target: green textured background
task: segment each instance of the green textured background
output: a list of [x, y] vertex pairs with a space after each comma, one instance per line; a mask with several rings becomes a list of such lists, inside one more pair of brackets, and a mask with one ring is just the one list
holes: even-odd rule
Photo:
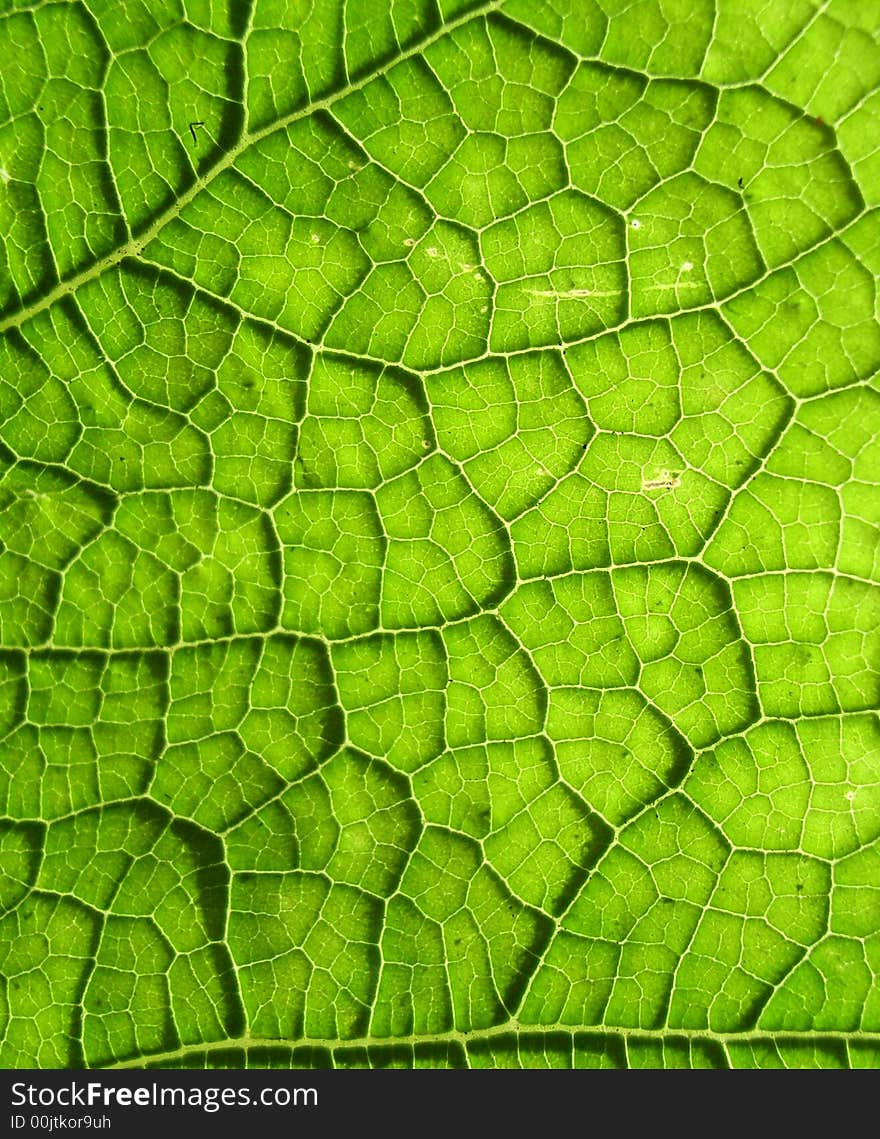
[[2, 4], [0, 104], [0, 1065], [58, 1067], [75, 1065], [880, 1066], [880, 604], [877, 275], [880, 262], [880, 5], [874, 0], [346, 0], [81, 0]]

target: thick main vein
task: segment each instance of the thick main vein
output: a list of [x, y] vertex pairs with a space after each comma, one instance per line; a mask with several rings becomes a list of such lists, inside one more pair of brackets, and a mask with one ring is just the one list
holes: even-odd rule
[[862, 1043], [876, 1045], [880, 1040], [880, 1034], [858, 1030], [850, 1032], [814, 1030], [786, 1031], [754, 1029], [720, 1032], [709, 1029], [666, 1028], [656, 1029], [631, 1028], [613, 1025], [591, 1025], [579, 1026], [563, 1023], [546, 1026], [510, 1021], [483, 1029], [461, 1030], [390, 1037], [369, 1035], [351, 1039], [310, 1037], [294, 1038], [271, 1038], [247, 1035], [201, 1044], [184, 1045], [176, 1049], [98, 1064], [99, 1068], [114, 1069], [143, 1068], [146, 1063], [155, 1066], [171, 1065], [185, 1058], [238, 1048], [325, 1048], [332, 1052], [358, 1048], [383, 1049], [437, 1045], [459, 1045], [464, 1049], [483, 1042], [543, 1038], [551, 1040], [558, 1050], [560, 1038], [590, 1037], [637, 1042], [712, 1042], [720, 1045], [769, 1043], [785, 1045], [835, 1043], [844, 1045]]

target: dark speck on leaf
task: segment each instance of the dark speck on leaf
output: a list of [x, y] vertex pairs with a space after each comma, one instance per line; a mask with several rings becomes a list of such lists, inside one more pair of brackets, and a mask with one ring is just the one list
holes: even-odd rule
[[743, 177], [739, 177], [737, 183], [739, 188], [742, 189], [744, 188], [744, 181]]
[[802, 891], [804, 887], [802, 882], [801, 884], [800, 882], [796, 884], [796, 888], [798, 891]]

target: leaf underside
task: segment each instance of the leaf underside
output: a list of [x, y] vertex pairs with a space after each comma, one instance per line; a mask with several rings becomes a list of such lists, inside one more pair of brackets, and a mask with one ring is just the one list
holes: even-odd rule
[[149, 1066], [880, 1067], [880, 870], [878, 317], [875, 282], [880, 264], [880, 9], [850, 0], [315, 0], [71, 0], [1, 3], [0, 17], [0, 625], [0, 1064], [5, 1067]]

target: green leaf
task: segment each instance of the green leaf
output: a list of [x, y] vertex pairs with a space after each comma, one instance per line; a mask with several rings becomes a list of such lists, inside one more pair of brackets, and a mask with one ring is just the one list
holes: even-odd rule
[[0, 699], [0, 1063], [6, 1066], [880, 1067], [880, 541], [877, 276], [880, 269], [880, 27], [877, 6], [841, 0], [389, 0], [234, 0], [230, 3], [0, 3]]

